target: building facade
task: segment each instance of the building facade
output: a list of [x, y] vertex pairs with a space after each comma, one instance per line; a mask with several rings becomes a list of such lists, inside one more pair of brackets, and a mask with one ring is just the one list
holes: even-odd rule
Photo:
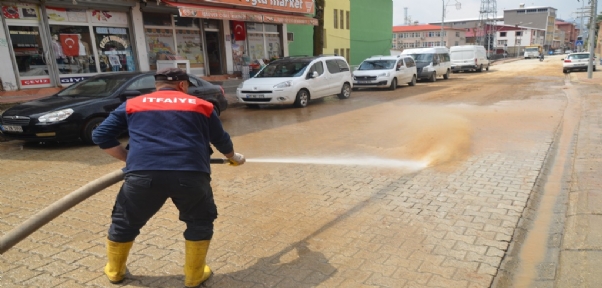
[[510, 9], [504, 10], [504, 24], [509, 25], [516, 25], [541, 29], [545, 31], [544, 43], [543, 45], [547, 50], [551, 48], [554, 42], [554, 36], [556, 28], [555, 24], [557, 12], [557, 9], [550, 7], [541, 6], [527, 7], [523, 4], [521, 4], [518, 9]]
[[540, 45], [543, 47], [545, 36], [545, 29], [540, 29], [515, 25], [499, 25], [496, 34], [496, 53], [498, 54], [506, 52], [507, 54], [512, 55], [521, 54], [526, 46], [536, 45]]
[[91, 0], [46, 0], [32, 3], [0, 1], [3, 12], [0, 39], [6, 39], [6, 45], [0, 45], [0, 53], [11, 56], [0, 58], [0, 65], [7, 68], [0, 70], [3, 90], [10, 90], [66, 86], [97, 74], [118, 71], [148, 71], [172, 65], [188, 69], [190, 73], [202, 76], [242, 73], [243, 67], [257, 60], [268, 60], [288, 55], [287, 24], [312, 26], [317, 24], [316, 20], [308, 16], [314, 13], [313, 0], [289, 1], [286, 6], [283, 2], [223, 0], [192, 0], [188, 2], [116, 0], [95, 1]]
[[410, 48], [422, 48], [440, 46], [447, 46], [445, 47], [457, 46], [466, 44], [466, 31], [462, 28], [457, 28], [443, 27], [443, 44], [441, 41], [441, 35], [442, 31], [441, 26], [427, 24], [425, 25], [419, 25], [397, 26], [393, 26], [393, 37], [391, 45], [391, 49], [396, 50], [402, 50]]
[[[392, 0], [327, 0], [324, 12], [324, 45], [323, 54], [337, 54], [345, 57], [351, 65], [357, 65], [366, 58], [376, 54], [389, 54], [392, 22]], [[290, 55], [313, 55], [313, 28], [299, 25], [288, 25], [289, 32], [293, 41], [288, 42]]]
[[574, 51], [576, 50], [575, 43], [579, 34], [579, 29], [577, 29], [576, 25], [572, 23], [566, 22], [560, 20], [556, 20], [556, 25], [558, 29], [564, 32], [564, 39], [563, 37], [560, 49], [561, 48], [565, 49], [565, 50], [569, 49]]

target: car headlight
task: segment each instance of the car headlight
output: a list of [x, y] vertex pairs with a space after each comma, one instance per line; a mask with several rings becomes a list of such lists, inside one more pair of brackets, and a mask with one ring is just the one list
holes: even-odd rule
[[242, 82], [238, 85], [237, 89], [242, 89], [244, 85], [243, 86], [244, 82]]
[[282, 88], [291, 87], [292, 85], [292, 81], [290, 80], [288, 81], [286, 81], [278, 84], [273, 87], [275, 88]]
[[48, 113], [38, 117], [38, 121], [41, 123], [51, 123], [61, 121], [66, 119], [74, 113], [73, 109], [70, 108]]
[[391, 74], [388, 72], [384, 72], [386, 73], [382, 73], [378, 75], [376, 76], [378, 77], [387, 77]]

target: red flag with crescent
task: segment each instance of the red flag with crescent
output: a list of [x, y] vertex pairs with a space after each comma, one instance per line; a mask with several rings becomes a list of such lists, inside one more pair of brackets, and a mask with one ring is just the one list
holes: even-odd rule
[[232, 21], [232, 25], [234, 33], [234, 40], [237, 41], [244, 41], [246, 38], [245, 23], [242, 21]]
[[79, 42], [78, 35], [76, 34], [60, 34], [60, 42], [63, 49], [63, 52], [65, 56], [79, 56]]

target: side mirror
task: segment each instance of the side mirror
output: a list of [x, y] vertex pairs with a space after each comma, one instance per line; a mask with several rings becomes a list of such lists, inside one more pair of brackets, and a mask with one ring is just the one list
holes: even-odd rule
[[120, 100], [124, 102], [125, 101], [128, 99], [136, 97], [141, 95], [143, 94], [139, 91], [135, 90], [126, 90], [119, 95]]
[[319, 75], [317, 71], [313, 71], [309, 78], [315, 78], [319, 77]]

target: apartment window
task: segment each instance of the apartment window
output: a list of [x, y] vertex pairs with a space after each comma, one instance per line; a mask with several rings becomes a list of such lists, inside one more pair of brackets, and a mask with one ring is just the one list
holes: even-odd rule
[[338, 29], [338, 10], [336, 9], [334, 9], [334, 28], [337, 29]]
[[339, 49], [334, 49], [334, 53], [335, 55], [339, 55]]
[[350, 28], [350, 11], [346, 11], [346, 29], [349, 30]]
[[346, 59], [349, 64], [350, 58], [350, 48], [347, 48], [346, 51]]
[[[456, 32], [456, 37], [460, 37], [460, 32]], [[457, 44], [456, 45], [457, 47]]]
[[326, 48], [327, 46], [327, 31], [325, 28], [323, 31], [323, 48]]
[[507, 32], [500, 32], [500, 37], [506, 37], [507, 36]]
[[516, 31], [515, 34], [517, 36], [522, 36], [522, 31]]
[[340, 56], [345, 57], [344, 51], [345, 53], [344, 49], [341, 49], [339, 50], [341, 54], [340, 55]]
[[455, 41], [455, 45], [453, 46], [458, 46], [459, 44], [459, 42], [457, 41]]
[[340, 29], [344, 29], [344, 11], [342, 10], [340, 10]]

